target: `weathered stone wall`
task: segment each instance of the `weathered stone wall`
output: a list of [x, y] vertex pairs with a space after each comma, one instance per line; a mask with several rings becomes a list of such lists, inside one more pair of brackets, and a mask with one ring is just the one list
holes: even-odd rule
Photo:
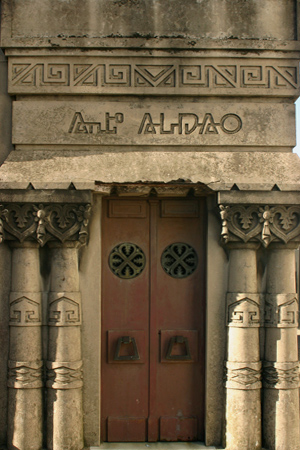
[[7, 60], [4, 55], [2, 51], [0, 51], [0, 137], [1, 135], [0, 144], [0, 163], [1, 165], [12, 149], [12, 141], [11, 132], [12, 134], [11, 126], [12, 122], [11, 117], [11, 97], [8, 95], [7, 88], [8, 77], [7, 76], [8, 72], [7, 67]]
[[[292, 281], [275, 288], [272, 283], [281, 274], [278, 268], [267, 277], [259, 257], [263, 254], [263, 266], [272, 266], [277, 244], [291, 267], [292, 246], [297, 246], [299, 220], [300, 159], [292, 151], [295, 144], [295, 100], [299, 94], [299, 0], [44, 0], [2, 0], [1, 45], [5, 53], [0, 63], [0, 163], [9, 155], [0, 170], [0, 231], [5, 239], [22, 242], [12, 251], [26, 256], [28, 239], [38, 268], [37, 253], [44, 284], [41, 288], [43, 360], [47, 360], [49, 400], [48, 415], [48, 449], [65, 449], [63, 439], [72, 439], [72, 426], [78, 433], [73, 449], [81, 450], [81, 407], [73, 423], [68, 414], [68, 404], [81, 402], [80, 326], [47, 325], [50, 305], [63, 289], [80, 309], [79, 281], [82, 300], [83, 434], [85, 446], [100, 445], [100, 423], [101, 223], [102, 196], [113, 194], [121, 197], [131, 195], [185, 196], [191, 193], [208, 196], [207, 242], [206, 445], [228, 445], [228, 450], [260, 449], [262, 435], [272, 450], [291, 450], [298, 435], [297, 426], [285, 426], [277, 433], [266, 413], [263, 435], [261, 431], [261, 365], [267, 351], [270, 375], [294, 369], [294, 361], [281, 352], [279, 364], [272, 352], [275, 347], [273, 335], [291, 336], [286, 345], [295, 353], [294, 324], [289, 324], [289, 332], [279, 330], [275, 319], [266, 332], [263, 326], [266, 288], [275, 315], [283, 294], [296, 303]], [[79, 250], [79, 263], [77, 272], [75, 237], [63, 235], [70, 230], [63, 211], [72, 200], [85, 204], [87, 191], [93, 191], [89, 244]], [[3, 319], [1, 330], [0, 401], [0, 445], [5, 445], [7, 430], [7, 396], [8, 320]], [[16, 290], [17, 278], [10, 287], [11, 250], [4, 245], [0, 249], [0, 317], [8, 317], [9, 289]], [[266, 399], [273, 409], [275, 396], [280, 390], [280, 414], [295, 418], [298, 413], [296, 400], [289, 411], [281, 386], [271, 381], [266, 390]], [[8, 446], [28, 450], [26, 437], [11, 425]], [[54, 379], [61, 369], [75, 373], [75, 387]], [[225, 205], [221, 211], [223, 224], [222, 235], [226, 251], [219, 245], [221, 225], [216, 209], [217, 203]], [[88, 232], [80, 213], [75, 219], [75, 231]], [[64, 224], [61, 229], [49, 215], [56, 207]], [[12, 208], [25, 202], [31, 211], [25, 219], [21, 209]], [[23, 413], [22, 407], [9, 415], [10, 424]], [[227, 394], [223, 386], [225, 359], [227, 374]], [[281, 442], [290, 438], [288, 449], [275, 445]], [[294, 384], [287, 384], [288, 395], [293, 396]], [[278, 206], [277, 216], [271, 214], [269, 206]], [[56, 395], [59, 399], [58, 414], [53, 407]], [[255, 307], [254, 316], [250, 318], [249, 305]], [[64, 270], [74, 284], [64, 280]], [[11, 345], [17, 348], [21, 340], [15, 339]], [[58, 425], [58, 434], [53, 433], [53, 422]], [[238, 317], [240, 304], [245, 318]], [[63, 264], [69, 259], [72, 270]], [[260, 250], [271, 243], [271, 250]], [[6, 206], [12, 214], [7, 220]], [[265, 332], [270, 340], [264, 345]], [[57, 260], [62, 273], [54, 266]], [[12, 123], [10, 104], [13, 99]], [[19, 267], [20, 275], [27, 269]], [[36, 419], [41, 431], [41, 419]], [[48, 240], [57, 242], [48, 246]]]
[[295, 15], [295, 2], [291, 0], [225, 0], [189, 0], [185, 2], [178, 0], [171, 0], [167, 2], [163, 0], [74, 0], [70, 2], [62, 0], [49, 0], [41, 2], [37, 0], [15, 0], [13, 4], [13, 18], [11, 26], [11, 36], [16, 39], [51, 38], [60, 38], [62, 46], [65, 38], [72, 38], [85, 37], [89, 38], [100, 37], [169, 37], [227, 39], [268, 39], [291, 40], [296, 39]]

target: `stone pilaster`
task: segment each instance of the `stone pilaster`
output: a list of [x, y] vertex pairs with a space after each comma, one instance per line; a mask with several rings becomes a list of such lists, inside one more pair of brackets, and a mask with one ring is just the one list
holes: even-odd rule
[[[47, 433], [48, 449], [59, 450], [66, 449], [79, 450], [83, 449], [82, 393], [81, 330], [81, 302], [79, 288], [78, 257], [78, 248], [87, 243], [90, 206], [84, 199], [90, 199], [89, 193], [68, 193], [65, 197], [80, 200], [76, 203], [42, 203], [43, 193], [33, 195], [38, 199], [40, 196], [41, 203], [8, 203], [0, 205], [0, 242], [4, 239], [11, 242], [13, 248], [12, 271], [12, 288], [10, 300], [10, 352], [8, 385], [10, 389], [9, 398], [9, 426], [8, 437], [9, 449], [32, 450], [41, 450], [43, 444], [42, 413], [43, 408], [42, 393], [42, 364], [41, 303], [39, 257], [38, 247], [47, 244], [51, 249], [51, 291], [49, 295], [48, 322], [49, 329], [48, 338], [47, 384], [48, 389], [47, 408]], [[64, 194], [56, 194], [60, 199]]]
[[77, 252], [78, 244], [74, 242], [68, 242], [62, 245], [55, 243], [51, 243], [51, 290], [49, 296], [48, 318], [49, 332], [49, 339], [47, 369], [48, 407], [47, 430], [48, 449], [59, 450], [66, 448], [76, 450], [81, 450], [83, 446], [82, 393], [81, 326], [81, 301], [79, 289], [78, 257]]
[[270, 450], [300, 450], [299, 425], [299, 396], [298, 392], [299, 382], [299, 369], [297, 344], [298, 304], [295, 282], [295, 245], [291, 243], [286, 245], [278, 244], [272, 244], [268, 251], [267, 284], [267, 292], [265, 300], [265, 360], [263, 366], [263, 374], [264, 396], [263, 406], [264, 446]]
[[261, 449], [261, 405], [260, 401], [261, 391], [261, 365], [259, 347], [259, 333], [260, 319], [259, 296], [257, 292], [256, 256], [257, 244], [248, 243], [248, 244], [235, 243], [229, 245], [230, 257], [229, 278], [227, 300], [227, 316], [228, 338], [226, 372], [226, 448], [232, 450]]
[[41, 450], [43, 438], [42, 427], [43, 423], [42, 374], [43, 365], [42, 358], [42, 344], [41, 331], [42, 321], [39, 253], [38, 244], [33, 242], [26, 242], [22, 244], [15, 242], [12, 245], [12, 282], [10, 298], [10, 313], [9, 317], [10, 333], [10, 343], [8, 367], [8, 385], [9, 389], [8, 412], [8, 449]]
[[[267, 248], [268, 257], [267, 272], [267, 292], [265, 300], [265, 312], [264, 323], [266, 332], [265, 347], [265, 360], [263, 364], [263, 439], [265, 447], [269, 450], [299, 450], [299, 396], [298, 392], [299, 380], [297, 349], [297, 319], [298, 303], [295, 287], [295, 248], [299, 245], [300, 231], [300, 207], [296, 205], [288, 206], [278, 205], [270, 206], [235, 204], [220, 206], [222, 223], [221, 235], [223, 242], [230, 248], [257, 245], [261, 245]], [[234, 403], [230, 389], [237, 389], [238, 374], [242, 372], [237, 360], [232, 366], [231, 359], [242, 358], [250, 362], [258, 358], [258, 336], [253, 332], [241, 333], [233, 333], [229, 328], [227, 374], [227, 410], [226, 449], [260, 449], [260, 411], [256, 408], [260, 400], [255, 397], [251, 403], [250, 396], [244, 403], [242, 395], [236, 394]], [[229, 315], [229, 327], [241, 327], [246, 318], [247, 324], [251, 319], [253, 330], [258, 324], [259, 308], [258, 296], [251, 294], [256, 291], [251, 290], [240, 295], [249, 299], [247, 307], [242, 314], [235, 310], [231, 305], [237, 304], [237, 299], [242, 300], [237, 294], [229, 293], [227, 299]], [[230, 250], [230, 267], [229, 292], [234, 291], [235, 282], [238, 287], [243, 283], [243, 274], [248, 274], [247, 279], [254, 281], [255, 274], [250, 271], [256, 269], [256, 260], [248, 254], [246, 260], [240, 249], [232, 261], [232, 250]], [[256, 364], [250, 365], [245, 379], [251, 378], [253, 390], [259, 386], [260, 380], [259, 372], [260, 368], [257, 360]], [[251, 421], [242, 421], [251, 410]], [[257, 424], [253, 423], [253, 418], [257, 418]]]

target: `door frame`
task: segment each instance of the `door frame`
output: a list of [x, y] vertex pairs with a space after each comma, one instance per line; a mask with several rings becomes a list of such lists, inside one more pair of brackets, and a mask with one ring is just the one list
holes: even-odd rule
[[[224, 250], [219, 244], [220, 230], [220, 223], [218, 215], [216, 214], [217, 196], [213, 194], [206, 196], [206, 243], [206, 318], [205, 383], [205, 439], [206, 445], [221, 445], [222, 440], [225, 399], [223, 387], [223, 366], [226, 348], [225, 307], [225, 301], [227, 286], [227, 275], [228, 265], [227, 256]], [[83, 250], [80, 265], [80, 284], [83, 300], [83, 336], [82, 340], [84, 367], [84, 411], [85, 423], [84, 432], [85, 440], [88, 446], [100, 445], [101, 397], [101, 380], [100, 347], [101, 341], [99, 324], [101, 320], [101, 280], [99, 276], [99, 271], [101, 267], [101, 211], [103, 198], [110, 198], [114, 196], [107, 195], [107, 186], [102, 193], [94, 194], [93, 213], [90, 224], [90, 236], [89, 245]], [[127, 185], [121, 185], [117, 188], [110, 186], [118, 194], [118, 198], [127, 197]], [[131, 192], [130, 197], [136, 198], [141, 196], [141, 192], [135, 195]], [[180, 192], [176, 197], [183, 198]]]

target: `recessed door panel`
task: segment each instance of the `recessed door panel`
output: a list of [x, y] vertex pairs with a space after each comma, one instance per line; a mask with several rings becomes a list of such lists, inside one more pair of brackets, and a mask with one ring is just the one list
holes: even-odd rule
[[197, 199], [162, 199], [114, 199], [105, 201], [103, 206], [102, 339], [102, 441], [186, 441], [203, 439], [204, 385], [204, 329], [205, 311], [204, 270], [205, 250], [204, 227], [204, 202]]
[[[149, 352], [149, 209], [147, 202], [132, 201], [125, 201], [125, 206], [119, 201], [104, 202], [103, 238], [102, 243], [103, 264], [102, 279], [103, 292], [102, 311], [102, 435], [103, 440], [115, 441], [137, 439], [135, 422], [139, 424], [138, 440], [146, 440], [145, 428], [144, 424], [148, 416]], [[134, 338], [138, 349], [141, 360], [127, 360], [113, 361], [117, 350], [117, 341], [121, 336]], [[140, 259], [135, 260], [134, 252], [137, 248], [142, 249], [145, 258], [143, 270], [141, 270]], [[121, 343], [120, 356], [131, 353], [133, 343]], [[113, 430], [118, 429], [117, 423], [121, 423], [123, 431], [116, 435]], [[144, 429], [143, 439], [141, 436]]]

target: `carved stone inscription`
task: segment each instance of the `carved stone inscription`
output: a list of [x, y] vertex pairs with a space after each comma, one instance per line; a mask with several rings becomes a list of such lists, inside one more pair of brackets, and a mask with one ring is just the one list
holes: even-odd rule
[[[129, 102], [92, 102], [52, 101], [47, 103], [35, 101], [26, 102], [18, 101], [14, 103], [13, 124], [13, 144], [42, 145], [141, 145], [229, 146], [255, 146], [268, 145], [294, 145], [294, 126], [286, 111], [291, 109], [290, 113], [294, 114], [293, 105], [227, 102], [221, 103], [213, 101], [201, 102], [159, 102], [142, 100]], [[262, 141], [260, 131], [264, 128], [264, 138]]]
[[259, 95], [278, 95], [278, 90], [286, 95], [294, 95], [299, 85], [298, 66], [294, 60], [256, 59], [247, 60], [227, 58], [200, 58], [174, 57], [170, 58], [158, 57], [142, 57], [130, 56], [117, 59], [105, 56], [79, 58], [75, 57], [56, 56], [47, 58], [37, 57], [9, 57], [9, 93], [13, 94], [22, 93], [42, 93], [135, 94], [152, 95], [150, 94], [185, 95], [256, 95], [258, 90]]

